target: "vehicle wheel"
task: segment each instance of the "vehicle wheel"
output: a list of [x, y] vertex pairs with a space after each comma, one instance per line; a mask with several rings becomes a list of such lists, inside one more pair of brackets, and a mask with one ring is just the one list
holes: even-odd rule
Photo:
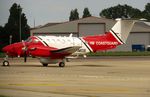
[[44, 64], [43, 62], [43, 66], [46, 67], [48, 66], [48, 64]]
[[9, 61], [3, 61], [3, 66], [9, 66]]
[[59, 67], [65, 67], [65, 63], [64, 62], [60, 62], [59, 65]]

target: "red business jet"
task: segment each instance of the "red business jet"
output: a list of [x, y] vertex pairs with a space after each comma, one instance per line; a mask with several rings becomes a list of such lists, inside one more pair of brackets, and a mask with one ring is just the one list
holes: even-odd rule
[[86, 54], [90, 52], [93, 52], [106, 50], [113, 49], [120, 45], [125, 43], [130, 32], [134, 24], [134, 21], [132, 20], [127, 20], [117, 19], [117, 21], [116, 23], [109, 32], [106, 32], [105, 34], [93, 36], [77, 37], [72, 37], [72, 35], [69, 36], [69, 37], [45, 36], [33, 36], [29, 37], [26, 41], [19, 42], [17, 43], [11, 44], [3, 48], [2, 51], [6, 53], [6, 56], [3, 62], [3, 66], [9, 66], [8, 56], [17, 57], [24, 57], [24, 61], [26, 62], [26, 60], [27, 56], [38, 57], [43, 66], [48, 66], [48, 64], [55, 63], [59, 63], [59, 67], [63, 67], [65, 66], [65, 62], [64, 59], [67, 58], [75, 58], [79, 55], [84, 55], [85, 58], [86, 56]]

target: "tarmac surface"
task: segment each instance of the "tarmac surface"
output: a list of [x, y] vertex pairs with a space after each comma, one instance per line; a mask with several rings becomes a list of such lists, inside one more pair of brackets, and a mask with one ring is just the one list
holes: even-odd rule
[[[24, 63], [22, 58], [20, 59], [18, 58], [10, 59], [10, 66], [6, 67], [0, 66], [0, 95], [12, 97], [150, 97], [150, 57], [92, 57], [85, 59], [74, 59], [66, 63], [66, 67], [62, 68], [58, 67], [58, 64], [51, 64], [47, 67], [42, 66], [37, 59], [33, 59], [29, 58], [28, 62]], [[0, 59], [1, 65], [2, 63], [2, 59]]]

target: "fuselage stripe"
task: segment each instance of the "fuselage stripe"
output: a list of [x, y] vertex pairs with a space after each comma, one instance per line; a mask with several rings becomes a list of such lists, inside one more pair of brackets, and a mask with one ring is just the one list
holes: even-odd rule
[[82, 39], [78, 37], [81, 41], [88, 49], [91, 53], [92, 51]]
[[120, 42], [122, 43], [120, 44], [124, 44], [124, 43], [113, 30], [111, 28], [111, 31], [119, 41]]
[[46, 42], [42, 40], [43, 39], [37, 36], [38, 40], [39, 38], [41, 42], [45, 44], [45, 45], [49, 47], [49, 46]]

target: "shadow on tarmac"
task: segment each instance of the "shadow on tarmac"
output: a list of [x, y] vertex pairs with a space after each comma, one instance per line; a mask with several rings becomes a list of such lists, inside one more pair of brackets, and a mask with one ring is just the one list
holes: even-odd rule
[[[63, 67], [60, 67], [56, 65], [49, 65], [45, 67], [46, 66], [38, 65], [29, 65], [31, 64], [25, 65], [17, 65], [19, 64], [15, 65], [3, 66], [1, 64], [1, 67], [37, 67], [50, 68], [61, 68]], [[97, 67], [112, 67], [114, 66], [102, 65], [96, 65], [87, 64], [83, 65], [67, 65], [64, 67], [63, 68], [74, 67], [94, 67], [92, 68]]]
[[81, 65], [79, 66], [91, 67], [111, 67], [113, 66], [103, 65]]
[[[3, 66], [1, 64], [1, 67], [43, 67], [44, 68], [46, 66], [38, 65], [15, 65]], [[53, 66], [50, 65], [46, 67], [52, 67], [55, 68], [60, 66], [55, 65], [57, 66]]]

